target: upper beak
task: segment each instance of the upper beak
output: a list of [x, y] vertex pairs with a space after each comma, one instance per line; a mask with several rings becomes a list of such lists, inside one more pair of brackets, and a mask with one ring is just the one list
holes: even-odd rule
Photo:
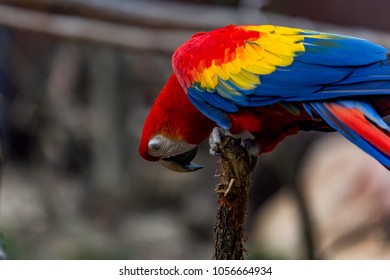
[[173, 171], [180, 172], [189, 172], [198, 170], [204, 167], [190, 161], [195, 157], [197, 153], [198, 147], [195, 148], [187, 152], [167, 158], [161, 158], [160, 163], [165, 167]]

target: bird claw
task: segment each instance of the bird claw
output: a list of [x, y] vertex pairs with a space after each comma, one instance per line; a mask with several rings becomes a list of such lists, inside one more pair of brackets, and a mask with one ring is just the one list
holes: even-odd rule
[[209, 151], [212, 156], [221, 156], [221, 152], [219, 148], [223, 136], [226, 135], [226, 130], [223, 129], [218, 127], [215, 127], [212, 131], [209, 138], [209, 143], [210, 149]]
[[241, 135], [235, 135], [230, 133], [229, 131], [219, 127], [215, 127], [211, 133], [209, 139], [209, 143], [210, 149], [209, 151], [212, 156], [221, 156], [222, 153], [221, 152], [219, 148], [219, 144], [220, 145], [223, 138], [223, 137], [228, 136], [235, 138], [237, 138], [237, 139], [241, 137]]
[[[222, 139], [226, 136], [230, 136], [236, 138], [240, 138], [242, 134], [238, 135], [234, 135], [229, 132], [229, 131], [219, 127], [215, 127], [211, 133], [209, 139], [209, 143], [210, 149], [209, 151], [212, 156], [221, 156], [222, 154], [219, 148], [219, 146], [221, 143]], [[249, 167], [251, 172], [253, 171], [256, 166], [257, 163], [257, 159], [260, 151], [258, 145], [255, 144], [252, 139], [245, 139], [241, 141], [241, 145], [246, 149], [250, 157], [250, 165]]]
[[250, 156], [258, 157], [257, 156], [259, 155], [260, 151], [259, 146], [257, 144], [256, 145], [252, 139], [245, 139], [241, 141], [241, 145], [245, 148]]
[[257, 144], [256, 145], [252, 139], [245, 139], [241, 141], [241, 145], [247, 150], [249, 157], [249, 168], [250, 172], [253, 172], [257, 164], [258, 158], [258, 156], [260, 152], [259, 146]]

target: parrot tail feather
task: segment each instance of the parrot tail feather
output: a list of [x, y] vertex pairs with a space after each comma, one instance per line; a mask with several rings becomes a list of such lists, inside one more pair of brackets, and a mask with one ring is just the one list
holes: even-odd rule
[[390, 170], [390, 128], [377, 113], [369, 103], [357, 101], [337, 101], [335, 102], [316, 102], [310, 103], [311, 108], [315, 111], [332, 127], [341, 133], [345, 137], [372, 156], [388, 169]]

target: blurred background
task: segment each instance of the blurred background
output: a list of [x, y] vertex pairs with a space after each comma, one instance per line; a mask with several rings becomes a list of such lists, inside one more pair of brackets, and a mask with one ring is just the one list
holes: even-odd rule
[[[383, 0], [268, 0], [192, 0], [182, 1], [154, 0], [0, 0], [0, 119], [1, 159], [0, 220], [0, 258], [23, 259], [210, 259], [213, 251], [213, 231], [216, 209], [215, 186], [218, 180], [215, 175], [218, 160], [208, 155], [207, 142], [202, 146], [196, 162], [206, 165], [203, 170], [189, 174], [172, 173], [159, 165], [143, 161], [137, 153], [143, 123], [155, 98], [171, 73], [170, 58], [173, 50], [195, 33], [231, 24], [278, 24], [363, 37], [390, 47], [390, 2]], [[387, 170], [337, 134], [301, 133], [286, 140], [271, 153], [262, 156], [254, 173], [247, 219], [248, 259], [373, 259], [390, 258], [390, 176]]]

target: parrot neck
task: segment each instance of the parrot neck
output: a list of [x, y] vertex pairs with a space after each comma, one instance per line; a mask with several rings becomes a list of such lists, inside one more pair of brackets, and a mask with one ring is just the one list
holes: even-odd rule
[[158, 113], [164, 111], [163, 115], [166, 119], [162, 122], [166, 125], [163, 128], [168, 136], [182, 140], [191, 144], [199, 144], [207, 138], [216, 124], [204, 115], [191, 103], [175, 75], [174, 73], [170, 78], [160, 94], [157, 105], [162, 109], [158, 109]]

